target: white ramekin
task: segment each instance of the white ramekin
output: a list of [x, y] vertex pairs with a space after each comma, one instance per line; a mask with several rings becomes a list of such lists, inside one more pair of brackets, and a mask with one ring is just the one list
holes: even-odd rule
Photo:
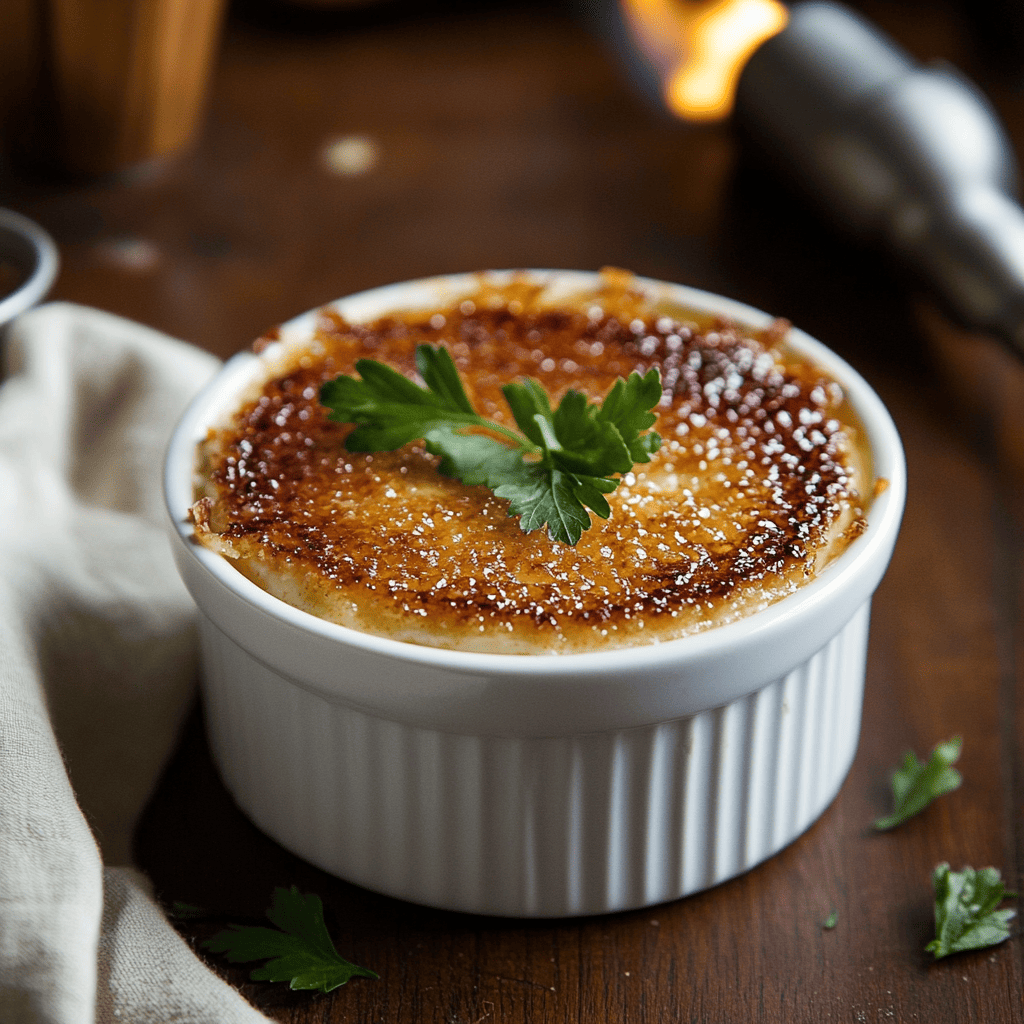
[[[215, 761], [234, 799], [261, 829], [304, 859], [367, 888], [434, 907], [497, 915], [539, 917], [596, 914], [654, 904], [707, 888], [754, 866], [798, 837], [832, 801], [850, 767], [859, 736], [870, 600], [893, 550], [904, 502], [905, 470], [898, 433], [880, 400], [857, 373], [823, 345], [794, 329], [788, 340], [841, 383], [867, 432], [875, 475], [889, 482], [870, 507], [867, 530], [817, 578], [776, 605], [732, 624], [673, 642], [591, 654], [526, 656], [483, 654], [426, 648], [360, 633], [319, 620], [266, 594], [223, 559], [194, 543], [185, 514], [193, 499], [195, 448], [209, 426], [222, 421], [273, 353], [236, 355], [187, 411], [170, 444], [165, 483], [178, 566], [200, 612], [206, 720]], [[350, 320], [446, 300], [478, 286], [476, 275], [405, 283], [367, 292], [333, 304]], [[639, 282], [691, 308], [723, 314], [757, 329], [772, 319], [746, 306], [681, 286]], [[570, 289], [597, 282], [594, 274], [532, 271]], [[309, 336], [315, 313], [283, 325], [282, 344]]]

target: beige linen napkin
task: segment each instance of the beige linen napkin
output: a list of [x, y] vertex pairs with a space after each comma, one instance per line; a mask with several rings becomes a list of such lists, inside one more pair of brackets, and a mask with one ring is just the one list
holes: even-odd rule
[[172, 427], [189, 399], [217, 368], [216, 360], [194, 348], [108, 314], [67, 304], [50, 304], [26, 314], [13, 325], [5, 342], [6, 374], [0, 389], [0, 1022], [59, 1024], [237, 1024], [267, 1020], [205, 968], [173, 930], [149, 895], [145, 879], [128, 865], [132, 829], [170, 752], [193, 693], [195, 666], [193, 608], [172, 564], [160, 492], [161, 460]]

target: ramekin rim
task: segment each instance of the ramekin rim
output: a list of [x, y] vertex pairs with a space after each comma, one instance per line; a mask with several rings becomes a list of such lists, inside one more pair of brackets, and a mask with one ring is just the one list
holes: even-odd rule
[[[887, 480], [887, 488], [875, 498], [867, 514], [868, 528], [813, 580], [768, 607], [734, 621], [677, 639], [584, 652], [539, 654], [503, 654], [432, 647], [367, 633], [323, 620], [269, 594], [232, 567], [227, 560], [195, 543], [185, 514], [192, 501], [183, 504], [183, 493], [191, 495], [195, 447], [208, 425], [224, 413], [264, 359], [247, 350], [233, 356], [193, 400], [173, 432], [165, 460], [164, 499], [176, 533], [196, 563], [241, 600], [306, 633], [410, 664], [442, 668], [456, 675], [517, 676], [574, 676], [598, 668], [603, 677], [617, 670], [635, 672], [713, 656], [717, 651], [750, 645], [783, 621], [807, 614], [879, 556], [888, 558], [902, 514], [906, 488], [906, 470], [902, 445], [889, 412], [866, 380], [840, 356], [800, 329], [792, 326], [785, 337], [788, 344], [810, 358], [839, 382], [860, 419], [870, 443], [875, 477]], [[321, 313], [381, 299], [380, 312], [389, 307], [388, 299], [413, 287], [451, 286], [454, 292], [481, 280], [481, 272], [415, 279], [365, 290], [307, 311], [279, 326], [281, 342], [289, 343]], [[641, 287], [671, 292], [696, 310], [720, 314], [754, 329], [765, 327], [777, 318], [740, 302], [686, 285], [635, 277]], [[519, 269], [483, 272], [488, 280], [519, 274], [597, 281], [598, 272]]]
[[14, 291], [0, 299], [0, 327], [35, 305], [45, 297], [53, 284], [59, 270], [59, 253], [53, 238], [39, 225], [28, 217], [7, 208], [0, 208], [0, 231], [9, 232], [24, 242], [33, 253], [33, 266], [27, 269], [27, 277]]

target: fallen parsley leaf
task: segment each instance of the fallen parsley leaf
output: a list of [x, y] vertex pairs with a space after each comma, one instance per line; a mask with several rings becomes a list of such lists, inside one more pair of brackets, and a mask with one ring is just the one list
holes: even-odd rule
[[962, 742], [960, 736], [956, 736], [936, 746], [926, 764], [919, 762], [913, 752], [909, 751], [904, 755], [903, 766], [895, 771], [892, 778], [894, 808], [891, 814], [876, 820], [873, 826], [879, 830], [888, 830], [923, 810], [933, 799], [959, 787], [962, 781], [960, 773], [950, 766], [959, 759]]
[[832, 910], [826, 919], [822, 924], [822, 928], [825, 930], [831, 930], [835, 928], [838, 922], [838, 913], [836, 910]]
[[1005, 899], [1015, 897], [1016, 893], [1006, 891], [997, 869], [990, 867], [978, 870], [966, 866], [961, 872], [952, 872], [948, 863], [940, 863], [933, 872], [933, 884], [935, 895], [936, 938], [925, 947], [937, 959], [954, 953], [987, 947], [1000, 943], [1009, 937], [1008, 921], [1016, 915], [1013, 910], [996, 910], [997, 906]]
[[542, 386], [531, 378], [502, 387], [521, 435], [477, 414], [468, 399], [448, 349], [421, 344], [416, 350], [417, 369], [426, 386], [422, 387], [395, 370], [375, 360], [361, 359], [354, 366], [362, 379], [344, 375], [324, 383], [319, 394], [332, 420], [357, 425], [346, 441], [347, 450], [359, 452], [394, 450], [414, 440], [423, 440], [428, 451], [441, 457], [439, 471], [470, 485], [483, 485], [510, 502], [509, 515], [518, 516], [524, 533], [547, 526], [551, 539], [574, 546], [592, 521], [587, 509], [605, 519], [611, 511], [605, 496], [636, 463], [648, 462], [662, 442], [657, 433], [647, 430], [657, 419], [652, 410], [662, 395], [658, 369], [617, 381], [601, 404], [590, 402], [583, 393], [569, 389], [554, 410]]
[[192, 920], [201, 918], [207, 916], [208, 912], [205, 908], [182, 901], [174, 901], [169, 912], [170, 916], [180, 920]]
[[351, 963], [339, 956], [324, 925], [322, 901], [314, 894], [302, 895], [294, 885], [290, 890], [282, 888], [275, 889], [272, 905], [265, 914], [280, 930], [257, 926], [232, 925], [201, 944], [215, 953], [223, 953], [231, 963], [268, 959], [268, 964], [251, 971], [252, 980], [289, 981], [291, 989], [331, 991], [357, 976], [378, 979], [377, 973]]

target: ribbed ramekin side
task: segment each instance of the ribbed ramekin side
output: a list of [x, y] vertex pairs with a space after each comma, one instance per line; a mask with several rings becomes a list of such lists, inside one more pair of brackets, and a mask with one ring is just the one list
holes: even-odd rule
[[785, 846], [809, 826], [834, 797], [853, 760], [859, 732], [868, 618], [866, 604], [842, 631], [809, 661], [775, 682], [737, 701], [681, 720], [615, 732], [553, 737], [466, 736], [406, 726], [333, 703], [275, 674], [204, 620], [205, 700], [211, 746], [225, 782], [242, 808], [263, 830], [300, 856], [344, 878], [390, 895], [449, 909], [512, 916], [562, 916], [608, 912], [658, 903], [709, 887], [745, 871]]

